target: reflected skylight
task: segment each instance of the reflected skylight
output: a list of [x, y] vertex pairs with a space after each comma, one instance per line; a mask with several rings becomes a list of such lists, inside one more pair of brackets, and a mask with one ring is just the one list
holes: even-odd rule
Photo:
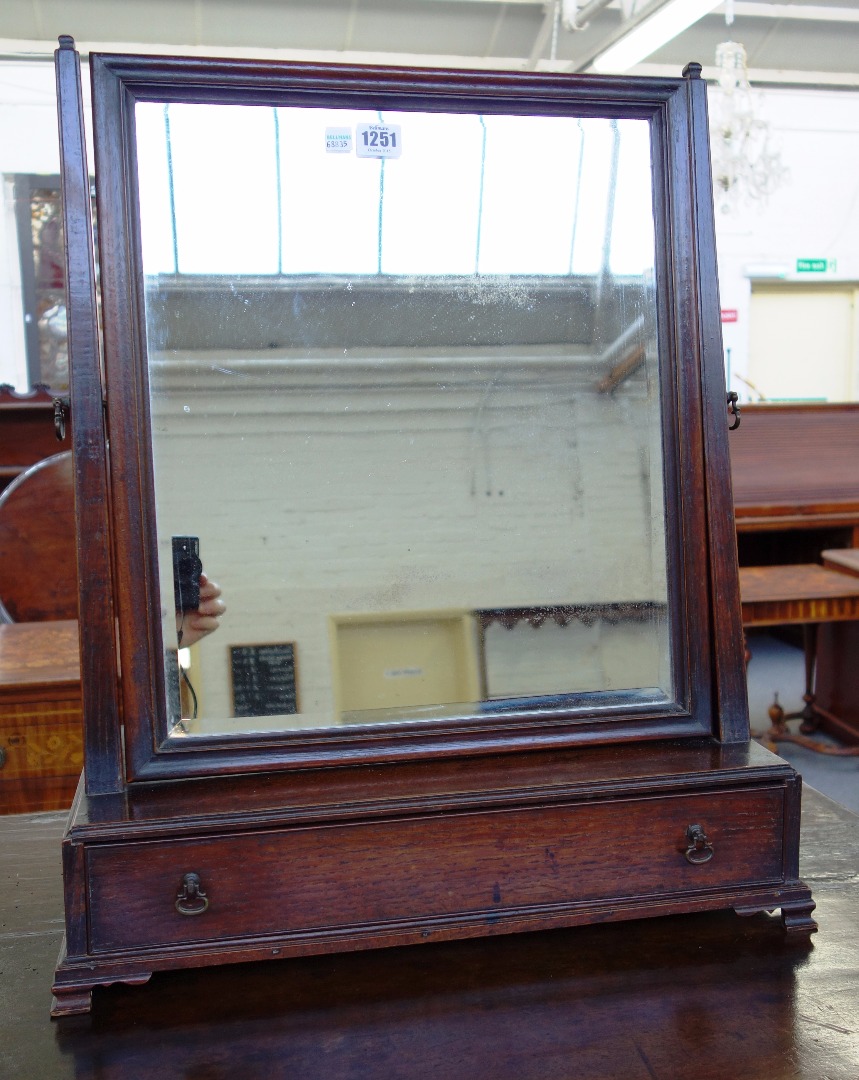
[[[390, 112], [250, 106], [138, 103], [136, 115], [144, 268], [145, 274], [289, 275], [594, 275], [604, 268], [614, 275], [640, 275], [654, 265], [652, 194], [640, 177], [650, 175], [649, 129], [645, 120]], [[361, 123], [397, 132], [397, 157], [363, 157], [356, 153]]]

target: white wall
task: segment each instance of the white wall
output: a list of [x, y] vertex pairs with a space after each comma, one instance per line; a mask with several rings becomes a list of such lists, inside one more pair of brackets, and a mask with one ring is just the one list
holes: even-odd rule
[[[208, 719], [230, 716], [228, 646], [288, 641], [296, 642], [302, 726], [330, 724], [333, 711], [329, 618], [336, 614], [665, 601], [665, 556], [656, 395], [643, 377], [633, 378], [613, 395], [596, 393], [592, 367], [486, 356], [473, 349], [466, 365], [441, 355], [407, 363], [397, 357], [388, 372], [381, 356], [351, 366], [331, 356], [321, 371], [306, 373], [307, 358], [278, 354], [256, 358], [199, 352], [171, 357], [154, 372], [153, 426], [165, 635], [169, 641], [172, 610], [171, 535], [199, 535], [204, 568], [221, 584], [229, 611], [218, 633], [196, 646], [199, 682]], [[539, 656], [526, 656], [520, 635], [490, 633], [496, 692], [572, 691], [670, 685], [664, 619], [625, 627], [525, 630], [526, 644], [542, 634]], [[611, 645], [594, 670], [590, 645], [599, 636]], [[560, 648], [567, 658], [560, 670], [548, 671]]]
[[27, 380], [23, 306], [14, 201], [14, 184], [9, 178], [3, 177], [0, 193], [0, 294], [0, 383], [10, 384], [21, 390], [26, 389]]
[[[11, 183], [8, 178], [19, 173], [55, 175], [59, 172], [59, 159], [56, 96], [53, 65], [46, 62], [7, 61], [0, 63], [0, 177], [2, 181], [2, 205], [0, 209], [0, 382], [10, 383], [20, 390], [26, 389], [26, 363], [18, 244]], [[84, 101], [89, 100], [88, 78], [84, 71]]]
[[[737, 310], [738, 321], [723, 327], [726, 348], [730, 348], [733, 373], [748, 372], [750, 284], [748, 267], [772, 266], [783, 268], [789, 280], [810, 277], [794, 273], [797, 258], [837, 259], [837, 271], [826, 275], [827, 280], [859, 281], [859, 92], [773, 89], [755, 92], [773, 129], [773, 143], [790, 173], [786, 182], [765, 204], [750, 203], [737, 206], [730, 213], [716, 215], [722, 308]], [[49, 63], [17, 61], [0, 63], [0, 176], [21, 172], [52, 174], [58, 171], [57, 133], [53, 68]], [[6, 185], [0, 220], [0, 381], [21, 384], [24, 367], [17, 243]], [[736, 379], [731, 384], [746, 400], [749, 391]], [[85, 83], [84, 103], [90, 96]]]
[[[728, 213], [717, 213], [716, 225], [722, 309], [737, 310], [737, 322], [723, 325], [724, 345], [731, 350], [730, 363], [732, 374], [747, 374], [749, 367], [750, 308], [753, 277], [762, 275], [810, 284], [828, 281], [859, 281], [859, 93], [806, 90], [768, 90], [755, 93], [773, 132], [772, 149], [778, 150], [789, 174], [784, 182], [765, 203], [749, 201], [739, 204]], [[836, 260], [838, 269], [822, 274], [796, 273], [797, 260], [805, 258]], [[734, 377], [730, 383], [744, 401], [749, 399], [749, 389]]]

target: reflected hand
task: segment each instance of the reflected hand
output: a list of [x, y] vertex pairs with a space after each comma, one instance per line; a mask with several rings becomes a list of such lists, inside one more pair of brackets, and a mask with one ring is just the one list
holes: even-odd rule
[[221, 589], [216, 582], [209, 580], [205, 574], [200, 573], [200, 604], [196, 611], [177, 616], [177, 632], [181, 634], [180, 647], [184, 648], [194, 644], [219, 628], [221, 616], [226, 612], [226, 607], [221, 598]]

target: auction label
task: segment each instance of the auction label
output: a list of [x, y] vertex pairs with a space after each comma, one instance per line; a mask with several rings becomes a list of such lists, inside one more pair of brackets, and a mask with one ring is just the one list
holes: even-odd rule
[[326, 151], [329, 153], [350, 154], [352, 150], [352, 133], [350, 128], [346, 127], [328, 127], [325, 131]]
[[358, 157], [381, 158], [399, 158], [401, 154], [402, 142], [400, 125], [366, 124], [357, 124], [356, 129], [356, 152]]

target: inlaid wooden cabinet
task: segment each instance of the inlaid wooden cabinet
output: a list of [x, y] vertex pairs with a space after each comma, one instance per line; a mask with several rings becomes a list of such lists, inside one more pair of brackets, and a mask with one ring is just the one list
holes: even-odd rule
[[56, 810], [71, 807], [83, 762], [83, 730], [76, 622], [55, 621], [42, 623], [0, 624], [0, 813], [18, 813], [36, 810]]
[[781, 911], [787, 932], [811, 933], [813, 899], [798, 875], [799, 776], [749, 737], [731, 500], [704, 89], [697, 64], [676, 80], [442, 71], [91, 55], [100, 273], [96, 298], [78, 63], [70, 38], [57, 54], [65, 206], [82, 619], [85, 773], [64, 841], [67, 934], [54, 986], [56, 1014], [87, 1011], [93, 986], [146, 980], [156, 970], [475, 936], [722, 908]]

